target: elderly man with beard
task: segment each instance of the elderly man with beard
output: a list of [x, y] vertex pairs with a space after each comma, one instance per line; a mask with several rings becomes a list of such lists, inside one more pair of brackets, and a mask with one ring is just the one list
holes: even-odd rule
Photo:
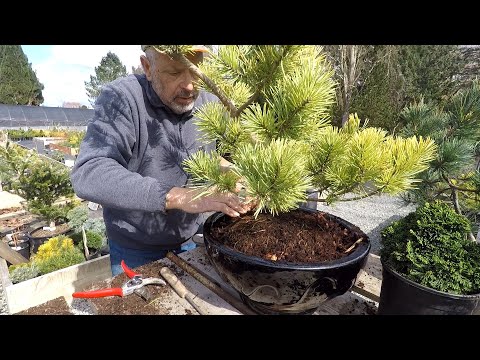
[[[202, 228], [206, 216], [205, 212], [220, 211], [234, 218], [251, 210], [235, 193], [212, 195], [196, 198], [197, 192], [187, 188], [188, 177], [182, 168], [182, 161], [198, 150], [211, 151], [215, 149], [215, 143], [206, 145], [200, 140], [201, 134], [195, 123], [195, 111], [208, 101], [219, 101], [214, 95], [197, 89], [195, 76], [184, 64], [151, 45], [142, 45], [144, 53], [140, 58], [145, 75], [133, 74], [116, 80], [104, 86], [96, 102], [94, 115], [89, 124], [71, 175], [73, 187], [79, 197], [102, 205], [110, 252], [111, 268], [114, 276], [123, 271], [120, 265], [122, 259], [131, 269], [164, 257], [168, 251], [179, 252], [183, 250], [182, 245]], [[207, 50], [204, 46], [193, 46], [194, 50], [187, 57], [193, 64], [199, 64]]]

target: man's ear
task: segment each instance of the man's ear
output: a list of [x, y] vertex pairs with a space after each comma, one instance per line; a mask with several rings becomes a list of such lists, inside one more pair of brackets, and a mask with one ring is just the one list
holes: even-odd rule
[[145, 55], [141, 55], [140, 57], [140, 61], [143, 68], [145, 74], [147, 78], [147, 80], [151, 81], [151, 67], [150, 63], [148, 59]]

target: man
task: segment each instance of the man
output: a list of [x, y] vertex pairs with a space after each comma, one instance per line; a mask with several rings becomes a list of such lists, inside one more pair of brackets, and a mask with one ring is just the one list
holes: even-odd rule
[[[123, 259], [129, 267], [133, 268], [164, 257], [168, 251], [181, 252], [181, 245], [196, 233], [205, 220], [204, 212], [219, 211], [233, 217], [246, 213], [250, 208], [233, 193], [213, 195], [194, 199], [198, 192], [186, 188], [187, 176], [182, 167], [183, 160], [198, 150], [212, 151], [216, 144], [206, 145], [200, 141], [200, 133], [194, 122], [194, 111], [208, 101], [219, 101], [214, 95], [198, 90], [194, 85], [196, 78], [181, 62], [153, 46], [143, 45], [144, 54], [140, 58], [145, 75], [131, 75], [116, 80], [104, 87], [96, 102], [94, 116], [89, 124], [71, 175], [73, 187], [79, 197], [102, 205], [109, 243], [112, 274], [116, 275], [122, 271], [120, 263]], [[206, 47], [194, 45], [194, 50], [186, 57], [196, 65], [202, 60]]]

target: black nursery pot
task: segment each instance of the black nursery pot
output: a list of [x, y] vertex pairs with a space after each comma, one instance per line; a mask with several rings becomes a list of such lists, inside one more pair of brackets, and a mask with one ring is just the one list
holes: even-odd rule
[[73, 231], [70, 229], [67, 230], [56, 234], [51, 236], [39, 237], [33, 237], [32, 234], [33, 233], [38, 230], [43, 228], [43, 226], [41, 226], [34, 229], [28, 233], [26, 234], [29, 240], [32, 254], [36, 254], [40, 246], [53, 236], [64, 235], [68, 234], [69, 233]]
[[[229, 283], [239, 294], [243, 302], [256, 312], [260, 314], [311, 314], [325, 301], [343, 294], [352, 287], [359, 272], [365, 264], [371, 245], [367, 235], [364, 236], [365, 241], [361, 242], [353, 252], [345, 257], [334, 261], [319, 263], [300, 263], [272, 262], [258, 257], [250, 256], [226, 247], [211, 237], [211, 227], [226, 214], [216, 212], [205, 221], [203, 234], [208, 257], [216, 270], [223, 280]], [[328, 218], [336, 221], [346, 228], [350, 228], [354, 225], [342, 219], [327, 213]], [[304, 210], [313, 212], [317, 210]]]
[[15, 247], [15, 242], [12, 240], [8, 241], [8, 245], [9, 245], [11, 249], [17, 252], [28, 260], [30, 257], [30, 244], [27, 238], [25, 237], [26, 238], [17, 241], [16, 245]]
[[480, 315], [480, 294], [468, 295], [459, 295], [438, 291], [424, 286], [407, 279], [387, 265], [382, 260], [382, 282], [379, 306], [377, 314], [382, 315]]

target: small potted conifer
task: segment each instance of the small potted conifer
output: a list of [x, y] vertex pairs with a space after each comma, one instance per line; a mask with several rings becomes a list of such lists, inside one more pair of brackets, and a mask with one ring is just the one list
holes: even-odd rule
[[383, 277], [378, 314], [385, 315], [463, 315], [480, 314], [480, 244], [469, 239], [471, 228], [470, 222], [465, 216], [458, 214], [447, 204], [438, 200], [432, 203], [426, 203], [405, 217], [392, 223], [382, 231], [381, 261], [383, 266]]

